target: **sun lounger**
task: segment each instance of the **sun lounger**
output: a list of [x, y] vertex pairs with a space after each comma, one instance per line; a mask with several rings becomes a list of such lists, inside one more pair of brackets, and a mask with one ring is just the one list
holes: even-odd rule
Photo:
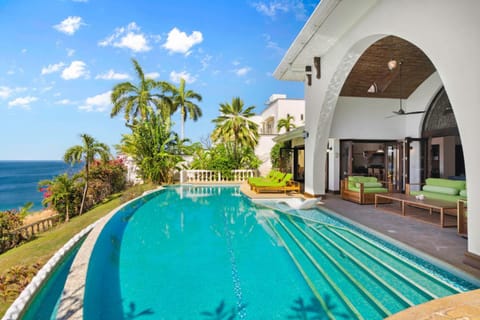
[[283, 178], [281, 181], [277, 182], [266, 181], [262, 182], [258, 182], [251, 184], [253, 190], [258, 193], [265, 192], [284, 192], [293, 191], [300, 192], [300, 187], [299, 183], [292, 180], [293, 175], [288, 173]]

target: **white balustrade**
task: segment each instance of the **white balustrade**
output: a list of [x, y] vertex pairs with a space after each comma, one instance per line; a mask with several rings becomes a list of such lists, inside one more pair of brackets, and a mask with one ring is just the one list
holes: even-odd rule
[[256, 170], [250, 169], [240, 169], [238, 170], [232, 170], [230, 175], [222, 175], [220, 171], [212, 170], [182, 170], [180, 177], [181, 177], [181, 183], [211, 183], [234, 182], [241, 182], [245, 181], [250, 177], [256, 176]]

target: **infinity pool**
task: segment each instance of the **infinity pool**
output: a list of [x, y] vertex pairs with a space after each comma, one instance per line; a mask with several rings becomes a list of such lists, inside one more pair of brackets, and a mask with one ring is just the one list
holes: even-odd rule
[[289, 209], [265, 205], [256, 205], [240, 194], [238, 187], [171, 187], [137, 201], [119, 211], [104, 228], [93, 250], [87, 275], [84, 306], [84, 319], [132, 319], [137, 317], [155, 319], [336, 319], [380, 319], [414, 305], [436, 298], [476, 288], [474, 284], [458, 278], [389, 244], [381, 243], [364, 232], [351, 227], [317, 209], [299, 212], [290, 210], [293, 215], [280, 213], [277, 209]]

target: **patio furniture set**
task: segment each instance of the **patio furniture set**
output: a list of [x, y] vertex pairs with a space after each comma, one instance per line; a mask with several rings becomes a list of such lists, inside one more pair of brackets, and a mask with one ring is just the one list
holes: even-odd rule
[[[424, 185], [419, 185], [418, 190], [412, 190], [412, 184], [407, 184], [405, 194], [392, 192], [392, 186], [388, 183], [378, 181], [376, 177], [352, 176], [342, 181], [341, 186], [341, 195], [344, 200], [352, 201], [361, 204], [374, 204], [376, 209], [381, 204], [391, 204], [395, 202], [399, 204], [400, 210], [393, 210], [404, 216], [407, 215], [407, 208], [412, 207], [428, 210], [430, 215], [437, 211], [441, 217], [439, 223], [441, 227], [453, 227], [457, 226], [457, 230], [460, 235], [466, 236], [467, 232], [466, 195], [466, 182], [462, 181], [439, 178], [427, 178]], [[456, 217], [456, 223], [448, 223], [445, 215], [450, 215]], [[382, 208], [390, 212], [392, 208], [383, 207]]]

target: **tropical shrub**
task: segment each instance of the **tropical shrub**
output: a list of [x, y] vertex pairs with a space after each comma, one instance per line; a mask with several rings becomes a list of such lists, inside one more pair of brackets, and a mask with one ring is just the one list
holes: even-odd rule
[[9, 302], [14, 300], [23, 290], [29, 283], [33, 277], [40, 269], [42, 264], [37, 262], [32, 265], [24, 265], [14, 266], [10, 268], [0, 275], [0, 296], [4, 302]]

